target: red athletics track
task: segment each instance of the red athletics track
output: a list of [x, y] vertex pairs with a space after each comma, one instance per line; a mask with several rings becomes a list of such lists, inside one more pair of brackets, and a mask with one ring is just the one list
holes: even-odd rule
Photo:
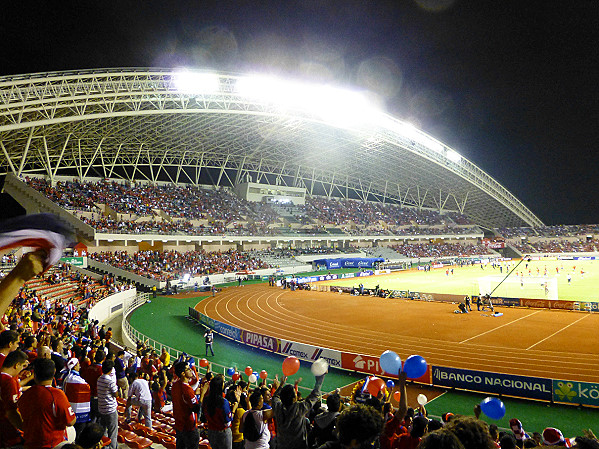
[[522, 308], [497, 308], [503, 317], [492, 317], [483, 312], [474, 311], [468, 314], [454, 314], [455, 304], [352, 296], [348, 294], [284, 290], [264, 284], [254, 284], [241, 287], [230, 287], [196, 305], [196, 310], [215, 319], [246, 330], [288, 340], [354, 353], [377, 356], [387, 349], [397, 352], [403, 360], [410, 354], [420, 354], [432, 365], [488, 371], [519, 375], [594, 382], [599, 381], [599, 314]]

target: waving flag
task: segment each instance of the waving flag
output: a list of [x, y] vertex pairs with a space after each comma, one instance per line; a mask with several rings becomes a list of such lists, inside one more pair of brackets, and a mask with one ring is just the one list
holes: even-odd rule
[[47, 213], [21, 216], [1, 222], [0, 223], [0, 249], [4, 249], [20, 247], [29, 247], [46, 250], [47, 254], [45, 261], [45, 267], [47, 268], [55, 264], [61, 257], [65, 248], [71, 245], [74, 236], [72, 231], [59, 221], [55, 215]]

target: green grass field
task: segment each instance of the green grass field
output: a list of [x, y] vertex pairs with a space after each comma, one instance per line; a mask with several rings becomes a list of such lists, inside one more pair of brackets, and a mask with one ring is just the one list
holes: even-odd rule
[[[561, 300], [599, 302], [599, 261], [580, 261], [566, 260], [562, 261], [545, 259], [540, 261], [530, 261], [526, 269], [526, 262], [522, 262], [510, 276], [511, 282], [504, 282], [493, 295], [507, 297], [544, 299], [548, 298], [540, 281], [531, 283], [533, 277], [543, 278], [546, 266], [548, 278], [557, 278], [557, 297]], [[434, 269], [428, 272], [421, 271], [414, 269], [401, 272], [395, 272], [390, 275], [335, 280], [325, 282], [330, 285], [343, 286], [356, 286], [361, 282], [367, 288], [374, 288], [377, 284], [383, 289], [465, 295], [479, 295], [479, 278], [497, 276], [491, 284], [491, 288], [495, 288], [508, 271], [504, 264], [503, 272], [489, 264], [483, 270], [479, 265], [459, 267], [448, 267], [454, 269], [454, 274], [446, 275], [446, 268]], [[520, 272], [524, 280], [524, 288], [520, 284]], [[569, 273], [571, 277], [571, 284], [566, 280]], [[519, 262], [513, 261], [510, 270]], [[584, 276], [580, 273], [584, 269]]]

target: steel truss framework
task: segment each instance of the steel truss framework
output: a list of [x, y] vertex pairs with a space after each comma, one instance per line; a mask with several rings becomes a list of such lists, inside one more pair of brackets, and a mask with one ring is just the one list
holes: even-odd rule
[[[383, 119], [374, 123], [347, 127], [325, 121], [312, 111], [283, 109], [277, 104], [247, 98], [237, 93], [236, 86], [239, 77], [219, 74], [219, 92], [207, 94], [190, 94], [177, 89], [174, 72], [146, 69], [112, 69], [95, 71], [44, 73], [0, 78], [0, 172], [24, 176], [30, 173], [43, 174], [50, 178], [67, 174], [78, 178], [97, 177], [198, 184], [233, 185], [250, 177], [255, 182], [305, 187], [308, 193], [462, 212], [477, 223], [486, 227], [542, 225], [541, 221], [513, 195], [482, 170], [464, 158], [450, 158], [451, 149], [437, 141], [434, 149], [398, 131], [401, 122], [381, 113]], [[417, 133], [432, 141], [432, 137]]]

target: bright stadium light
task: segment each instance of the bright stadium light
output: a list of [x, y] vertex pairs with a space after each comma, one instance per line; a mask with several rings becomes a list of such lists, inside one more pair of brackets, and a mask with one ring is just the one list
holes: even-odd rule
[[275, 104], [284, 109], [299, 109], [307, 111], [318, 116], [329, 123], [341, 126], [348, 126], [376, 120], [380, 112], [363, 94], [344, 89], [328, 86], [311, 84], [263, 76], [251, 76], [239, 78], [236, 83], [236, 91], [241, 95], [260, 101]]
[[448, 149], [446, 153], [446, 158], [455, 163], [459, 163], [461, 161], [462, 157], [461, 155], [454, 151]]
[[218, 92], [220, 88], [220, 83], [218, 75], [214, 73], [204, 72], [194, 72], [187, 70], [180, 70], [175, 73], [173, 77], [174, 84], [177, 90], [183, 93], [199, 95], [204, 94], [212, 94]]

